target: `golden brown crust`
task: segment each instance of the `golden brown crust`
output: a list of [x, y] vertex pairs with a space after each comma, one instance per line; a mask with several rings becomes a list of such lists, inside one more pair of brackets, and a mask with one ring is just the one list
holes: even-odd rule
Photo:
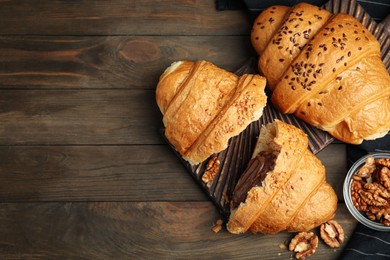
[[290, 9], [289, 7], [285, 6], [272, 6], [262, 11], [260, 15], [255, 19], [251, 32], [251, 41], [252, 45], [258, 54], [262, 54], [268, 43], [276, 31], [280, 26], [283, 21], [285, 16]]
[[292, 113], [305, 101], [312, 96], [322, 91], [327, 89], [329, 82], [334, 79], [341, 73], [352, 67], [355, 69], [355, 64], [365, 57], [375, 56], [379, 57], [380, 51], [380, 47], [378, 42], [370, 32], [352, 16], [345, 14], [337, 14], [318, 33], [303, 49], [298, 56], [290, 65], [285, 74], [281, 77], [279, 82], [272, 95], [272, 99], [283, 113]]
[[335, 216], [337, 207], [338, 200], [336, 195], [333, 189], [327, 182], [323, 182], [319, 188], [302, 207], [294, 218], [290, 223], [286, 230], [289, 232], [297, 232], [306, 231], [310, 230], [331, 219]]
[[317, 191], [318, 187], [325, 181], [325, 168], [315, 156], [306, 149], [305, 152], [301, 157], [296, 168], [292, 170], [291, 178], [277, 191], [275, 193], [272, 200], [268, 203], [264, 211], [251, 226], [250, 229], [253, 233], [268, 233], [273, 234], [285, 230], [294, 217], [310, 196]]
[[184, 61], [174, 64], [164, 72], [156, 89], [156, 99], [162, 113], [166, 136], [169, 141], [182, 156], [192, 164], [200, 163], [214, 153], [219, 152], [227, 147], [228, 140], [242, 131], [253, 121], [258, 120], [266, 103], [266, 97], [264, 91], [266, 82], [264, 78], [258, 75], [244, 75], [239, 77], [206, 61], [188, 62]]
[[245, 129], [249, 123], [259, 119], [262, 114], [262, 109], [266, 103], [266, 97], [264, 93], [264, 87], [266, 84], [266, 79], [257, 75], [243, 75], [238, 82], [233, 94], [228, 102], [219, 112], [214, 119], [193, 144], [184, 154], [184, 158], [193, 162], [202, 162], [210, 155], [210, 151], [218, 152], [227, 148], [229, 138], [236, 135], [237, 135]]
[[[159, 107], [160, 111], [164, 114], [170, 103], [174, 97], [176, 93], [181, 87], [183, 82], [188, 76], [193, 66], [193, 62], [189, 61], [179, 61], [174, 63], [168, 68], [164, 72], [160, 77], [158, 85], [156, 89], [156, 97], [160, 97], [156, 100]], [[176, 73], [170, 73], [175, 69]]]
[[317, 32], [325, 23], [331, 15], [329, 12], [321, 8], [305, 3], [300, 3], [290, 9], [281, 27], [277, 30], [269, 43], [266, 47], [264, 51], [260, 56], [259, 63], [259, 67], [263, 74], [266, 76], [269, 88], [273, 90], [292, 61], [298, 56], [302, 49], [306, 44]]
[[[232, 210], [227, 227], [230, 232], [236, 234], [248, 231], [266, 233], [276, 233], [280, 231], [287, 230], [292, 232], [297, 231], [309, 230], [313, 224], [318, 225], [328, 220], [333, 216], [337, 206], [337, 197], [335, 206], [333, 203], [336, 196], [333, 190], [325, 181], [325, 168], [321, 163], [308, 149], [307, 138], [300, 129], [280, 121], [276, 121], [261, 129], [260, 136], [254, 153], [256, 154], [262, 151], [269, 151], [278, 154], [274, 169], [267, 174], [261, 186], [256, 186], [249, 190], [245, 202], [240, 204], [237, 208]], [[313, 198], [317, 204], [322, 198], [329, 198], [331, 202], [320, 208], [312, 205]], [[305, 219], [301, 218], [301, 212], [310, 213]]]
[[[262, 46], [259, 59], [259, 69], [267, 78], [268, 87], [273, 91], [271, 100], [282, 113], [292, 113], [310, 124], [326, 131], [338, 139], [347, 143], [358, 144], [365, 140], [371, 140], [384, 136], [390, 129], [390, 120], [381, 120], [388, 118], [390, 98], [390, 77], [380, 57], [380, 45], [373, 35], [360, 23], [353, 17], [347, 14], [339, 14], [333, 15], [308, 4], [299, 4], [289, 10], [278, 13], [278, 20], [273, 22], [280, 25], [279, 29], [269, 29], [274, 35], [266, 47]], [[252, 43], [257, 51], [259, 42]]]

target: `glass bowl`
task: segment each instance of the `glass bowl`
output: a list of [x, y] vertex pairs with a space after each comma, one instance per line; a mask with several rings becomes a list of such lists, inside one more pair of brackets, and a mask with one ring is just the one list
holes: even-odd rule
[[390, 226], [386, 226], [377, 221], [372, 221], [367, 217], [365, 213], [358, 210], [356, 208], [353, 204], [351, 194], [351, 185], [353, 181], [352, 177], [360, 167], [364, 165], [366, 160], [369, 156], [373, 156], [374, 159], [383, 158], [390, 158], [390, 153], [371, 153], [361, 158], [355, 162], [349, 170], [345, 179], [343, 187], [343, 194], [346, 205], [348, 209], [355, 219], [364, 225], [372, 229], [380, 231], [390, 231]]

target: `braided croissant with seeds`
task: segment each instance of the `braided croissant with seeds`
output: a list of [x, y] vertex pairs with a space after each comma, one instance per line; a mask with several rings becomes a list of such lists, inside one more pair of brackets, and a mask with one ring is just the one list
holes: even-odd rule
[[365, 140], [371, 140], [384, 136], [390, 129], [390, 77], [380, 57], [380, 45], [373, 35], [364, 26], [351, 16], [346, 14], [338, 14], [334, 15], [323, 9], [303, 2], [293, 7], [272, 6], [261, 13], [254, 22], [251, 37], [252, 44], [259, 55], [259, 70], [267, 79], [268, 87], [273, 91], [271, 101], [283, 113], [292, 113], [310, 124], [328, 132], [336, 138], [348, 143], [358, 144]]

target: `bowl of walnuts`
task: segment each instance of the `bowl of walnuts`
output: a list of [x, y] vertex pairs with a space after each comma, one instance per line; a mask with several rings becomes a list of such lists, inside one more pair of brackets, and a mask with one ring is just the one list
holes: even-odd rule
[[372, 229], [382, 231], [390, 231], [390, 153], [373, 153], [365, 156], [356, 161], [349, 170], [344, 183], [343, 192], [345, 202], [350, 212], [359, 222]]

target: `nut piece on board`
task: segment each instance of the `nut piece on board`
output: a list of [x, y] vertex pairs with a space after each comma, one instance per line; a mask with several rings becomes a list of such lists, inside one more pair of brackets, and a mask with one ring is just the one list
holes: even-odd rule
[[222, 228], [223, 221], [220, 219], [219, 218], [213, 226], [212, 229], [215, 233], [218, 233]]
[[338, 248], [344, 241], [344, 233], [343, 229], [340, 224], [333, 220], [331, 220], [327, 222], [322, 224], [320, 228], [320, 233], [321, 237], [326, 244], [332, 248]]
[[220, 162], [218, 158], [214, 156], [215, 157], [211, 157], [207, 165], [206, 170], [202, 177], [202, 181], [207, 184], [211, 183], [214, 179], [218, 172], [220, 167]]
[[318, 245], [318, 236], [317, 236], [312, 232], [300, 232], [292, 239], [289, 245], [289, 250], [292, 251], [296, 252], [295, 257], [297, 259], [304, 259], [314, 254]]

